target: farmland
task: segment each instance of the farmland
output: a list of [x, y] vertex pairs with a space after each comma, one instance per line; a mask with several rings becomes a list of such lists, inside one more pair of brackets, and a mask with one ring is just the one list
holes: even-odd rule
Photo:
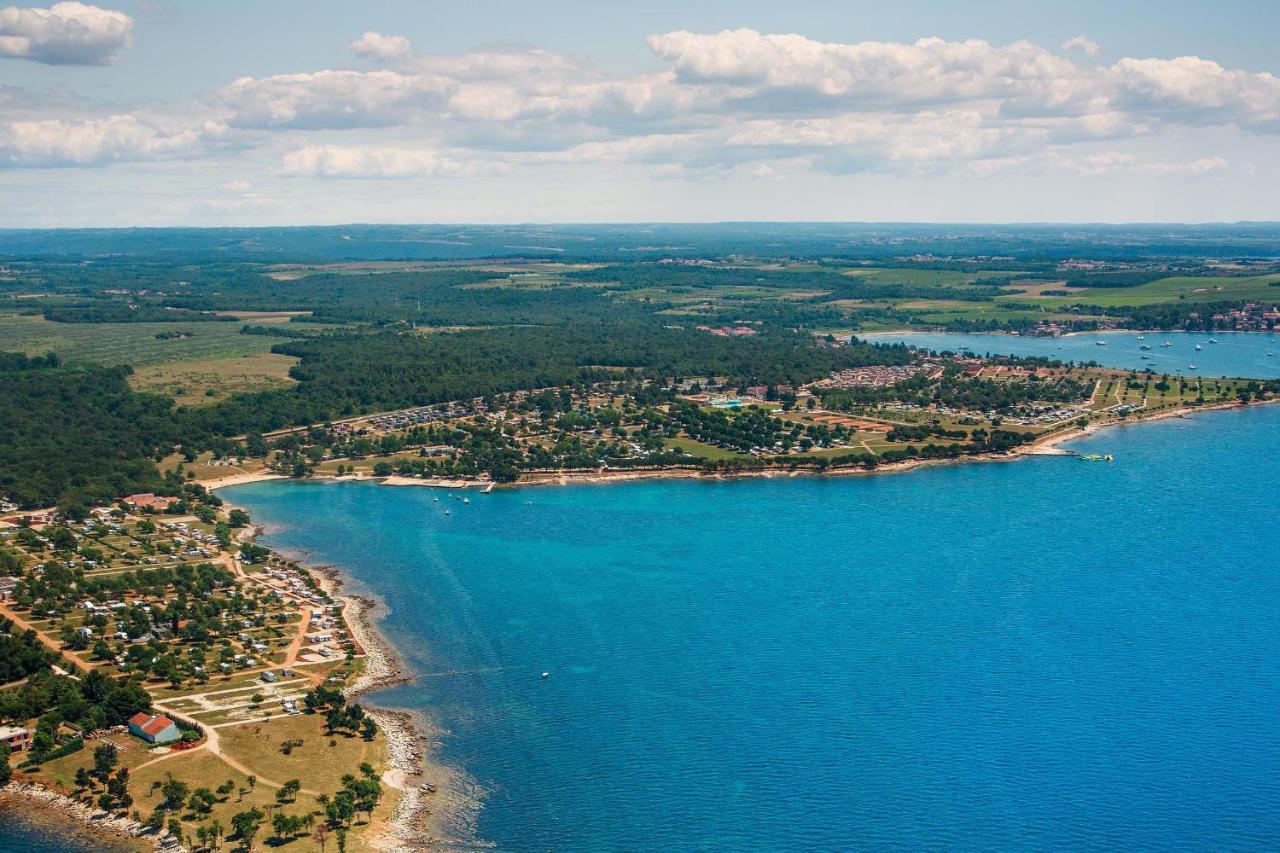
[[[262, 354], [268, 352], [275, 340], [265, 337], [240, 334], [241, 323], [232, 322], [100, 323], [57, 323], [33, 316], [0, 314], [0, 338], [6, 350], [26, 352], [29, 356], [55, 351], [67, 362], [91, 362], [107, 365], [129, 364], [138, 367], [173, 362]], [[166, 333], [174, 333], [188, 337], [156, 338]]]

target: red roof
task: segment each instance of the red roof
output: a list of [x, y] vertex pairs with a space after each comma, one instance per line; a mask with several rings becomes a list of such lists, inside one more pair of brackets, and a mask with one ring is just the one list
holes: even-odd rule
[[135, 726], [148, 735], [155, 736], [172, 725], [173, 721], [162, 715], [153, 716], [140, 711], [128, 720], [129, 724]]
[[150, 723], [142, 727], [144, 732], [150, 735], [154, 736], [175, 724], [170, 719], [162, 715], [153, 718]]

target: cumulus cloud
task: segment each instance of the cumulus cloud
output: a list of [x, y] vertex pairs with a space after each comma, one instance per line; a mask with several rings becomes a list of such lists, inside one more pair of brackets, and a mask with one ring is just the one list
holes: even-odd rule
[[496, 164], [487, 165], [474, 161], [460, 160], [430, 149], [365, 146], [311, 145], [285, 154], [282, 168], [286, 174], [321, 177], [344, 178], [454, 177], [472, 175], [497, 168]]
[[[679, 81], [691, 85], [721, 85], [737, 89], [728, 93], [730, 100], [752, 103], [777, 94], [800, 106], [826, 102], [860, 106], [893, 106], [1011, 96], [1049, 89], [1078, 77], [1078, 68], [1070, 61], [1023, 40], [1000, 48], [978, 38], [957, 43], [929, 37], [912, 43], [864, 42], [849, 44], [820, 42], [797, 34], [767, 35], [746, 28], [705, 35], [682, 31], [649, 37], [648, 44], [654, 54], [670, 63]], [[783, 108], [780, 96], [767, 105]]]
[[161, 123], [150, 123], [134, 115], [122, 114], [97, 119], [81, 120], [51, 119], [0, 123], [0, 165], [11, 167], [37, 167], [82, 166], [183, 157], [206, 152], [216, 146], [227, 129], [214, 123], [191, 127], [167, 127]]
[[769, 174], [773, 164], [829, 171], [988, 172], [1011, 168], [1055, 169], [1072, 173], [1208, 174], [1224, 167], [1211, 149], [1186, 162], [1111, 162], [1079, 155], [1105, 144], [1160, 137], [1175, 128], [1224, 127], [1259, 134], [1280, 132], [1280, 79], [1195, 57], [1164, 59], [1125, 58], [1107, 66], [1073, 59], [1096, 54], [1096, 45], [1081, 35], [1054, 51], [1023, 41], [998, 46], [982, 40], [840, 43], [739, 29], [705, 34], [682, 31], [653, 35], [647, 42], [661, 67], [631, 74], [610, 74], [584, 59], [538, 50], [486, 50], [457, 55], [414, 55], [407, 39], [369, 31], [350, 45], [355, 54], [393, 67], [359, 70], [319, 70], [239, 79], [207, 95], [186, 124], [141, 117], [77, 115], [74, 104], [45, 110], [22, 94], [0, 89], [0, 103], [28, 104], [0, 129], [0, 157], [10, 165], [86, 164], [200, 155], [232, 143], [273, 146], [286, 174], [325, 177], [437, 177], [550, 164], [646, 164], [657, 173]]
[[215, 102], [230, 111], [229, 124], [244, 128], [286, 128], [321, 129], [386, 126], [407, 123], [415, 110], [438, 109], [444, 105], [454, 83], [436, 75], [408, 75], [388, 70], [368, 72], [326, 70], [309, 73], [278, 75], [263, 78], [243, 77], [215, 93]]
[[407, 59], [412, 53], [410, 41], [406, 38], [401, 36], [388, 36], [372, 31], [366, 31], [361, 38], [353, 42], [349, 46], [353, 53], [360, 57], [382, 62], [393, 62]]
[[1095, 42], [1082, 34], [1073, 37], [1063, 42], [1060, 49], [1065, 53], [1069, 53], [1074, 51], [1078, 51], [1089, 57], [1094, 57], [1098, 55], [1100, 51], [1100, 46]]
[[25, 59], [46, 64], [91, 65], [106, 65], [115, 62], [120, 52], [132, 43], [133, 18], [123, 13], [77, 2], [59, 2], [48, 8], [23, 8], [12, 6], [0, 10], [0, 57]]

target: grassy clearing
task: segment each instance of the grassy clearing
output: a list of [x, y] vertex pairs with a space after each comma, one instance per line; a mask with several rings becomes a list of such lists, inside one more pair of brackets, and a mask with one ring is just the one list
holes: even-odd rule
[[842, 271], [844, 274], [856, 277], [868, 284], [879, 285], [946, 286], [962, 286], [981, 279], [1012, 278], [1026, 273], [1014, 271], [983, 271], [978, 274], [952, 270], [856, 268]]
[[[341, 787], [334, 769], [355, 773], [362, 761], [377, 765], [385, 758], [385, 739], [380, 736], [371, 742], [341, 734], [331, 736], [324, 734], [324, 719], [322, 715], [303, 714], [296, 716], [279, 718], [266, 723], [250, 722], [218, 729], [223, 752], [253, 770], [261, 777], [280, 782], [294, 778], [302, 780], [304, 788], [331, 794]], [[287, 740], [300, 740], [304, 743], [284, 756], [280, 745]]]
[[668, 447], [685, 451], [699, 457], [715, 461], [719, 460], [751, 458], [747, 455], [730, 450], [713, 446], [684, 436], [665, 439], [664, 443]]
[[[80, 324], [54, 323], [39, 317], [0, 314], [0, 337], [5, 349], [36, 355], [52, 351], [58, 353], [66, 362], [92, 362], [108, 365], [129, 364], [138, 367], [175, 362], [265, 354], [278, 340], [268, 337], [239, 334], [240, 324], [236, 322], [110, 323]], [[156, 339], [157, 334], [173, 332], [189, 334], [185, 339]]]
[[998, 299], [1026, 300], [1033, 298], [1039, 303], [1055, 307], [1076, 304], [1090, 304], [1108, 307], [1142, 306], [1179, 300], [1199, 303], [1236, 300], [1280, 301], [1280, 274], [1246, 277], [1173, 277], [1157, 280], [1134, 288], [1107, 288], [1085, 289], [1066, 297], [1036, 297], [1027, 293]]
[[216, 403], [234, 394], [286, 387], [297, 382], [288, 375], [289, 369], [299, 360], [294, 357], [263, 352], [250, 355], [208, 358], [197, 360], [163, 363], [137, 369], [129, 383], [135, 390], [160, 394], [175, 398], [184, 405], [195, 406]]

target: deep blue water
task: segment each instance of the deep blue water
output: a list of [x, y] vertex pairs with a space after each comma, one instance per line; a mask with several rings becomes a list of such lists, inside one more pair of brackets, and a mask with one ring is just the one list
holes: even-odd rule
[[[936, 351], [971, 351], [976, 354], [1046, 356], [1065, 361], [1087, 362], [1092, 360], [1109, 367], [1143, 370], [1148, 367], [1160, 373], [1212, 376], [1267, 378], [1280, 377], [1280, 334], [1264, 333], [1105, 332], [1064, 336], [1060, 338], [1039, 338], [989, 334], [940, 333], [913, 333], [874, 334], [865, 336], [873, 342], [901, 342]], [[1152, 347], [1148, 352], [1140, 349], [1143, 343]], [[1107, 346], [1097, 346], [1099, 340], [1105, 341]], [[1218, 340], [1217, 344], [1208, 343], [1212, 337]], [[1199, 351], [1193, 349], [1197, 343], [1203, 348]], [[1160, 346], [1167, 341], [1173, 346]], [[1146, 340], [1137, 340], [1140, 333]]]
[[1280, 407], [1264, 407], [1119, 428], [1077, 442], [1081, 451], [1115, 453], [1111, 464], [1056, 457], [932, 468], [894, 476], [548, 487], [475, 495], [465, 506], [448, 491], [359, 484], [264, 482], [224, 492], [270, 527], [266, 541], [345, 568], [392, 607], [383, 628], [424, 677], [380, 697], [386, 703], [424, 709], [446, 728], [442, 756], [489, 792], [478, 819], [478, 834], [505, 850], [716, 850], [1262, 849], [1280, 845], [1280, 586], [1275, 547], [1280, 471]]

